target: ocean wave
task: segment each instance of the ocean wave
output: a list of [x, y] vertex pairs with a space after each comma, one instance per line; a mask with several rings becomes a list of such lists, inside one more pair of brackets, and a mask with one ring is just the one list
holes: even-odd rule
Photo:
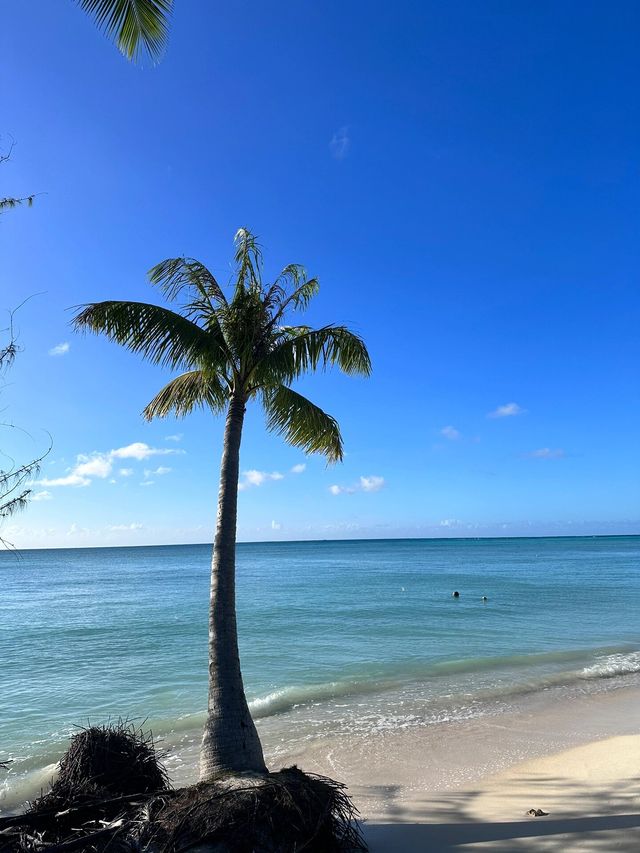
[[586, 679], [609, 678], [640, 672], [640, 651], [623, 654], [612, 654], [602, 658], [590, 666], [584, 668], [580, 673], [581, 677]]
[[338, 682], [338, 681], [301, 686], [290, 686], [279, 689], [249, 702], [249, 707], [253, 716], [258, 719], [287, 712], [299, 706], [318, 704], [331, 700], [375, 693], [392, 688], [398, 685], [397, 681], [363, 680], [361, 681]]
[[[374, 676], [363, 675], [346, 681], [335, 681], [305, 685], [289, 685], [249, 701], [250, 712], [257, 719], [285, 713], [301, 706], [318, 705], [340, 699], [354, 699], [358, 697], [419, 687], [428, 684], [435, 687], [431, 699], [441, 700], [447, 697], [439, 694], [438, 685], [445, 680], [463, 676], [487, 676], [494, 673], [499, 683], [484, 684], [471, 680], [465, 683], [456, 683], [455, 695], [462, 693], [484, 700], [529, 693], [555, 686], [574, 683], [582, 678], [609, 677], [640, 672], [640, 651], [630, 651], [628, 646], [587, 649], [452, 660], [430, 663], [408, 663], [394, 666], [393, 672], [379, 672]], [[596, 663], [577, 669], [575, 665], [592, 661], [596, 655]], [[539, 672], [532, 677], [526, 675], [537, 668]]]

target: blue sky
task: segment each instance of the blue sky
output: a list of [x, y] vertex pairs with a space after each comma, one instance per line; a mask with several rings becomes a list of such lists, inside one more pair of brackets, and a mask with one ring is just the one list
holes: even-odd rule
[[211, 541], [223, 423], [203, 413], [180, 422], [143, 423], [139, 412], [169, 376], [104, 340], [75, 335], [69, 328], [70, 306], [111, 298], [153, 300], [145, 270], [165, 257], [191, 254], [227, 281], [234, 231], [245, 224], [261, 236], [268, 275], [294, 260], [320, 278], [321, 291], [306, 318], [313, 324], [347, 323], [366, 338], [375, 373], [367, 382], [329, 373], [306, 379], [300, 387], [342, 424], [347, 455], [343, 464], [329, 469], [319, 457], [306, 458], [265, 432], [260, 411], [250, 411], [243, 443], [239, 538], [245, 540], [387, 536], [500, 535], [640, 532], [638, 278], [640, 12], [633, 2], [231, 3], [177, 0], [167, 56], [155, 69], [127, 64], [71, 0], [33, 1], [3, 8], [0, 132], [4, 149], [15, 139], [12, 160], [0, 167], [1, 196], [39, 192], [34, 207], [3, 214], [0, 226], [0, 305], [9, 310], [34, 293], [17, 317], [23, 351], [1, 395], [6, 418], [29, 432], [4, 431], [3, 450], [20, 459], [53, 443], [29, 509], [2, 529], [20, 547]]

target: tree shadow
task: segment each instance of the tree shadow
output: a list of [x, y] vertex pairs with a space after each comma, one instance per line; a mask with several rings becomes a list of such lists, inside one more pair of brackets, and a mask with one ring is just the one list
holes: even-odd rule
[[[420, 800], [402, 801], [400, 786], [381, 786], [369, 790], [369, 795], [377, 797], [384, 807], [384, 820], [365, 824], [365, 836], [372, 853], [431, 851], [446, 853], [475, 845], [488, 846], [492, 851], [547, 850], [566, 851], [608, 851], [613, 849], [637, 853], [640, 849], [640, 777], [600, 786], [547, 776], [513, 778], [506, 791], [500, 789], [500, 816], [496, 818], [494, 791], [491, 810], [486, 821], [482, 819], [483, 804], [488, 795], [486, 790], [456, 791], [423, 796]], [[534, 818], [526, 816], [527, 808], [539, 808], [549, 811], [549, 816]]]

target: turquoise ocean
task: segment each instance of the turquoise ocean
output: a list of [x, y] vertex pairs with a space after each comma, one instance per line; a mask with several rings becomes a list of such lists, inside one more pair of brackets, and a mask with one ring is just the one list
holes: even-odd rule
[[[640, 536], [618, 537], [450, 540], [376, 540], [238, 544], [237, 594], [242, 667], [252, 711], [258, 720], [295, 720], [298, 737], [322, 737], [350, 731], [364, 734], [499, 713], [525, 695], [545, 691], [601, 692], [640, 682]], [[169, 743], [192, 731], [194, 743], [206, 708], [207, 615], [211, 545], [168, 546], [5, 552], [0, 554], [0, 760], [13, 759], [9, 772], [0, 777], [0, 810], [17, 787], [30, 794], [61, 755], [68, 735], [79, 725], [123, 717], [142, 722]]]

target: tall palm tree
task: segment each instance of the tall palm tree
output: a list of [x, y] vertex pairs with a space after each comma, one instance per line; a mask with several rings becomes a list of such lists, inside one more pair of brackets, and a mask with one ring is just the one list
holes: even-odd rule
[[165, 260], [150, 270], [150, 278], [169, 301], [179, 304], [180, 313], [152, 304], [112, 301], [84, 305], [73, 321], [76, 328], [103, 334], [156, 364], [186, 370], [168, 383], [144, 409], [145, 419], [187, 414], [197, 407], [209, 408], [216, 414], [226, 413], [211, 580], [209, 623], [209, 680], [208, 711], [201, 751], [200, 776], [203, 781], [226, 772], [265, 771], [262, 749], [244, 694], [238, 650], [235, 599], [235, 553], [240, 444], [246, 403], [256, 400], [264, 406], [267, 428], [283, 436], [288, 443], [310, 453], [322, 453], [331, 463], [343, 459], [342, 439], [337, 421], [291, 387], [291, 383], [308, 371], [336, 364], [345, 374], [369, 376], [371, 368], [368, 352], [361, 338], [343, 326], [329, 325], [316, 330], [304, 325], [284, 325], [287, 313], [306, 308], [319, 289], [316, 278], [308, 279], [303, 266], [288, 265], [270, 286], [262, 283], [262, 255], [253, 234], [241, 228], [235, 236], [235, 285], [229, 301], [212, 273], [197, 260], [182, 258]]
[[165, 49], [168, 36], [168, 26], [174, 0], [77, 0], [81, 7], [94, 18], [97, 24], [116, 44], [119, 49], [127, 59], [135, 61], [146, 52], [154, 62], [159, 61]]

